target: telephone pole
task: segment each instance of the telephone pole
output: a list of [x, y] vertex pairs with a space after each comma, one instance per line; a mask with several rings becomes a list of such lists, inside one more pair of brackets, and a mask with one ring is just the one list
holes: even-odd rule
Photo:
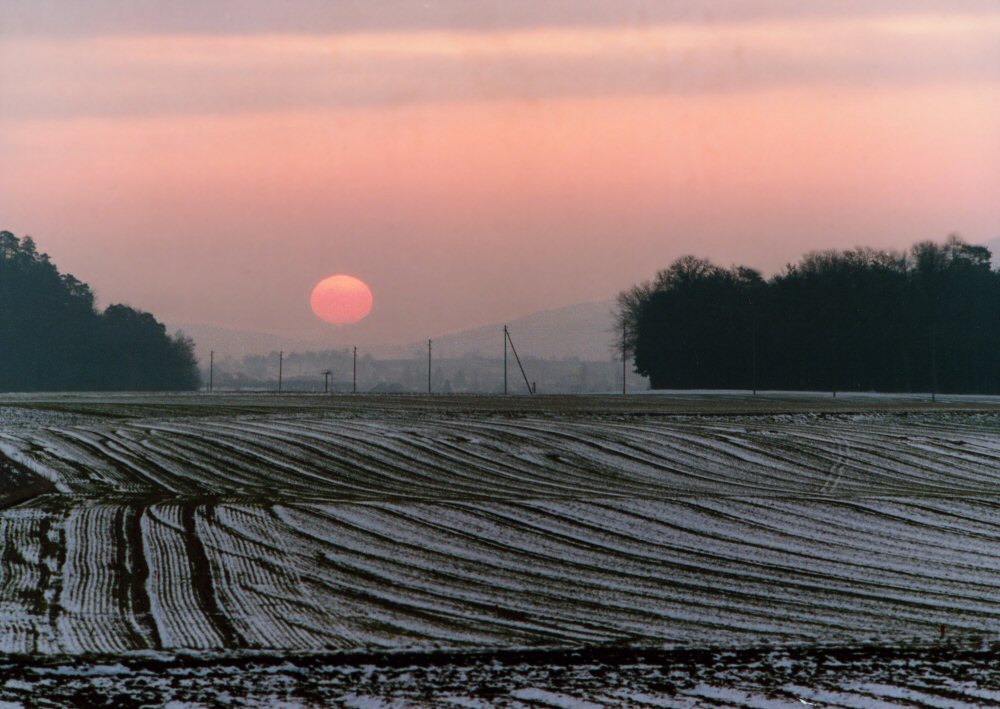
[[279, 361], [278, 384], [278, 392], [281, 393], [282, 389], [283, 360], [283, 351], [279, 351]]
[[936, 355], [936, 323], [932, 321], [930, 330], [931, 342], [931, 384], [932, 402], [936, 402], [937, 380]]
[[329, 394], [329, 385], [330, 377], [332, 373], [329, 369], [323, 372], [324, 378], [324, 394]]
[[503, 373], [503, 392], [505, 396], [508, 392], [507, 371], [507, 343], [508, 333], [507, 326], [504, 324], [503, 331], [504, 344]]
[[214, 380], [214, 349], [210, 353], [210, 367], [209, 388], [209, 392], [213, 392]]
[[432, 393], [431, 368], [432, 344], [432, 340], [428, 339], [428, 357], [427, 380], [427, 388], [428, 394]]
[[353, 374], [352, 393], [357, 393], [357, 349], [356, 345], [353, 349]]
[[627, 330], [625, 325], [623, 323], [622, 334], [622, 373], [623, 377], [622, 384], [622, 394], [626, 396], [627, 392]]

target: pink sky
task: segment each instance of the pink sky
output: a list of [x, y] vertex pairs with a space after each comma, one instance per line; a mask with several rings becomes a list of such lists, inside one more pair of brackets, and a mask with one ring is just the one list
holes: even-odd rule
[[[94, 286], [102, 305], [124, 301], [172, 323], [201, 323], [327, 340], [333, 347], [368, 342], [404, 342], [582, 301], [610, 298], [687, 252], [772, 273], [810, 249], [860, 245], [895, 248], [957, 232], [974, 243], [1000, 237], [1000, 9], [994, 3], [851, 3], [761, 3], [755, 16], [741, 3], [719, 3], [710, 18], [678, 4], [626, 2], [472, 4], [453, 2], [398, 4], [380, 14], [369, 4], [311, 2], [218, 4], [214, 13], [175, 3], [137, 2], [126, 16], [115, 2], [95, 2], [75, 25], [65, 17], [65, 4], [14, 0], [0, 10], [0, 228], [33, 236], [59, 267]], [[349, 327], [324, 324], [311, 313], [308, 297], [317, 280], [334, 273], [351, 273], [370, 283], [376, 304], [368, 319]]]

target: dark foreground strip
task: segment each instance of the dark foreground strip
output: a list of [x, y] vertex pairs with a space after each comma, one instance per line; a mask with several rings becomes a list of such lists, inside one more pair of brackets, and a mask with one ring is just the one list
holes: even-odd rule
[[611, 647], [515, 649], [484, 651], [289, 654], [257, 653], [92, 656], [74, 657], [0, 656], [0, 700], [41, 707], [160, 706], [173, 703], [202, 706], [270, 706], [283, 703], [298, 706], [369, 706], [368, 699], [378, 706], [453, 706], [456, 698], [469, 698], [479, 705], [503, 707], [562, 706], [585, 702], [608, 706], [653, 706], [678, 699], [686, 706], [758, 707], [762, 705], [923, 707], [1000, 708], [1000, 665], [994, 652], [943, 644], [923, 647], [759, 648], [738, 650], [723, 648], [664, 650]]
[[245, 650], [232, 652], [184, 652], [157, 654], [0, 655], [0, 666], [6, 669], [115, 664], [134, 669], [165, 670], [172, 668], [239, 667], [251, 666], [262, 667], [290, 664], [300, 667], [342, 667], [371, 666], [390, 669], [413, 667], [435, 667], [476, 664], [577, 666], [594, 664], [609, 665], [708, 666], [720, 664], [746, 665], [763, 662], [777, 654], [789, 660], [819, 664], [848, 665], [860, 663], [933, 663], [948, 661], [996, 665], [1000, 670], [1000, 646], [968, 648], [956, 643], [895, 646], [871, 645], [818, 647], [810, 646], [730, 648], [722, 647], [666, 649], [611, 646], [526, 648], [486, 650], [380, 651], [367, 652], [343, 651], [296, 653]]

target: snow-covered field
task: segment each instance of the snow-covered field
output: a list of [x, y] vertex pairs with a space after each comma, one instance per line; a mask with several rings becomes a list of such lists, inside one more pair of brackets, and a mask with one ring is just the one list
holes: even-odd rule
[[[933, 405], [918, 397], [731, 396], [516, 397], [20, 396], [0, 400], [0, 653], [19, 659], [8, 667], [98, 654], [105, 664], [137, 657], [324, 657], [376, 652], [509, 652], [513, 649], [650, 648], [675, 653], [696, 648], [798, 648], [988, 646], [1000, 639], [1000, 411], [997, 400], [950, 398]], [[559, 704], [557, 684], [508, 680], [503, 701]], [[627, 686], [664, 706], [692, 706], [702, 702], [637, 681]], [[0, 688], [0, 700], [44, 676], [22, 673]], [[609, 696], [629, 688], [611, 681], [593, 696]], [[707, 693], [736, 685], [702, 677]], [[785, 699], [826, 702], [821, 696], [798, 693]], [[623, 664], [601, 657], [620, 676]]]
[[904, 707], [966, 708], [1000, 706], [1000, 671], [992, 653], [948, 646], [933, 648], [782, 649], [630, 652], [614, 655], [603, 650], [570, 652], [518, 651], [492, 654], [448, 653], [352, 657], [321, 656], [198, 658], [119, 657], [52, 661], [9, 661], [0, 665], [0, 700], [38, 706], [203, 706], [474, 707], [713, 707]]

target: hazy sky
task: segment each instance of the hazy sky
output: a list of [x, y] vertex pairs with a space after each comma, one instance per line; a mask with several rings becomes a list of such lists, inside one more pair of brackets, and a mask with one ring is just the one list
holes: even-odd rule
[[[0, 228], [33, 236], [59, 267], [94, 286], [102, 305], [124, 301], [171, 322], [202, 323], [328, 340], [332, 344], [408, 341], [576, 302], [609, 298], [687, 253], [773, 272], [810, 249], [864, 245], [897, 248], [957, 231], [973, 242], [1000, 237], [1000, 4], [993, 2], [799, 2], [531, 1], [517, 2], [354, 2], [242, 0], [238, 2], [0, 0]], [[376, 306], [363, 323], [338, 328], [311, 314], [308, 297], [317, 280], [342, 271], [369, 282]]]

